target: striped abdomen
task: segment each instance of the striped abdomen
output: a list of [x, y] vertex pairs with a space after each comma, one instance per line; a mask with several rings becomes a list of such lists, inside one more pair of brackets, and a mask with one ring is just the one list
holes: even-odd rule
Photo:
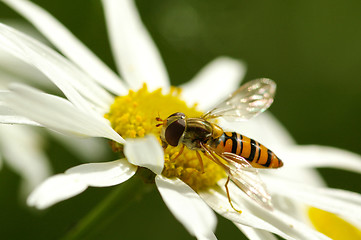
[[225, 152], [233, 153], [242, 157], [248, 161], [253, 167], [258, 168], [278, 168], [283, 166], [283, 162], [270, 150], [261, 144], [256, 141], [238, 133], [234, 132], [225, 132], [215, 141], [213, 141], [212, 146], [215, 150], [215, 151], [220, 153]]

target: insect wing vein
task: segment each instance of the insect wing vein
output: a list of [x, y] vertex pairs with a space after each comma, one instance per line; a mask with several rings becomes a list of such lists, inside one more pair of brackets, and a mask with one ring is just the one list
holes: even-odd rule
[[261, 179], [259, 175], [257, 170], [250, 165], [245, 159], [237, 155], [230, 153], [223, 153], [218, 155], [227, 162], [227, 168], [225, 168], [229, 176], [233, 183], [247, 195], [256, 202], [267, 209], [272, 210], [273, 208], [271, 202], [271, 196], [267, 191], [266, 187], [264, 183]]
[[225, 118], [226, 120], [237, 121], [247, 120], [251, 118], [256, 116], [264, 111], [269, 108], [272, 103], [275, 94], [276, 86], [275, 82], [269, 79], [262, 78], [260, 79], [256, 79], [247, 83], [243, 85], [237, 90], [231, 94], [228, 98], [217, 105], [212, 109], [203, 115], [202, 118], [209, 120], [216, 118], [221, 117]]

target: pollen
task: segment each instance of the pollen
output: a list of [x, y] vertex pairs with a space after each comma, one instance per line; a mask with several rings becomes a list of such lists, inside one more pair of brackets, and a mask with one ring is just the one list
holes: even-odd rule
[[[161, 127], [155, 127], [160, 122], [156, 120], [157, 117], [165, 119], [170, 115], [176, 112], [183, 112], [189, 117], [199, 117], [203, 113], [196, 110], [196, 105], [189, 107], [180, 97], [181, 89], [174, 87], [171, 88], [168, 94], [163, 94], [161, 89], [149, 92], [145, 83], [142, 88], [137, 91], [130, 90], [128, 95], [116, 97], [110, 108], [109, 112], [104, 115], [110, 121], [112, 128], [124, 138], [136, 138], [143, 137], [148, 134], [153, 134], [158, 137], [160, 145], [161, 144], [160, 135], [161, 131]], [[177, 177], [194, 189], [196, 192], [216, 185], [219, 180], [226, 176], [222, 168], [206, 157], [202, 157], [204, 172], [203, 172], [195, 152], [191, 150], [185, 149], [179, 157], [176, 157], [180, 150], [179, 146], [176, 147], [168, 146], [164, 153], [165, 157], [165, 163], [162, 175], [168, 178], [172, 178]], [[113, 151], [122, 152], [123, 147], [119, 143], [111, 142]]]

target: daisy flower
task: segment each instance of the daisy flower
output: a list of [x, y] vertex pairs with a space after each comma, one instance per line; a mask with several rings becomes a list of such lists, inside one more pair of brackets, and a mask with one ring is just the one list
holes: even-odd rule
[[[224, 57], [214, 60], [189, 82], [177, 88], [171, 87], [159, 53], [143, 25], [132, 1], [103, 0], [108, 29], [115, 60], [122, 79], [114, 73], [64, 27], [47, 12], [29, 1], [19, 0], [3, 1], [24, 16], [41, 31], [64, 56], [29, 37], [5, 25], [0, 25], [0, 46], [22, 60], [34, 66], [49, 78], [62, 92], [65, 97], [51, 95], [25, 85], [13, 84], [6, 90], [0, 92], [1, 105], [4, 109], [0, 119], [2, 123], [13, 123], [40, 126], [68, 135], [87, 137], [98, 137], [110, 139], [113, 150], [124, 156], [114, 161], [79, 165], [48, 179], [33, 192], [28, 199], [28, 204], [42, 209], [83, 192], [88, 186], [101, 187], [117, 185], [131, 178], [139, 169], [147, 171], [155, 183], [164, 201], [170, 210], [191, 234], [199, 239], [215, 239], [216, 217], [213, 210], [231, 221], [251, 239], [275, 239], [274, 233], [286, 239], [329, 239], [319, 231], [332, 235], [328, 232], [340, 225], [342, 229], [353, 229], [347, 234], [359, 234], [356, 226], [361, 216], [361, 195], [354, 193], [322, 187], [316, 180], [304, 185], [304, 177], [316, 174], [310, 168], [324, 166], [335, 166], [361, 172], [360, 156], [341, 150], [316, 146], [298, 147], [289, 135], [271, 115], [266, 113], [247, 123], [241, 124], [221, 122], [222, 127], [247, 134], [272, 148], [285, 161], [285, 167], [278, 171], [259, 171], [272, 196], [274, 211], [267, 210], [255, 204], [231, 182], [229, 186], [233, 208], [230, 204], [223, 186], [227, 176], [219, 166], [205, 158], [201, 168], [195, 152], [186, 149], [175, 161], [174, 157], [180, 152], [179, 146], [162, 150], [159, 139], [160, 129], [156, 127], [156, 117], [165, 118], [175, 112], [183, 112], [190, 117], [198, 117], [206, 110], [235, 89], [244, 73], [244, 65], [236, 60]], [[322, 221], [333, 219], [326, 230], [320, 228]], [[241, 214], [234, 208], [243, 210]]]

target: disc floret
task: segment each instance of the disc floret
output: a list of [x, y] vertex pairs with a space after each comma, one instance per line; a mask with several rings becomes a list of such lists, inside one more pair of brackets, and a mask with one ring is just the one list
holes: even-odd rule
[[[143, 137], [148, 134], [155, 134], [158, 138], [161, 145], [160, 135], [161, 131], [161, 127], [155, 127], [160, 122], [155, 119], [158, 118], [166, 119], [167, 117], [175, 112], [183, 112], [189, 117], [198, 117], [203, 114], [196, 110], [196, 104], [189, 108], [184, 101], [180, 99], [180, 89], [173, 86], [168, 94], [163, 94], [161, 89], [149, 92], [145, 83], [142, 88], [137, 91], [130, 90], [128, 95], [116, 97], [114, 102], [111, 106], [109, 112], [104, 115], [109, 120], [114, 130], [124, 138], [134, 138]], [[204, 157], [203, 159], [204, 173], [202, 173], [201, 167], [195, 152], [187, 149], [178, 157], [176, 158], [180, 150], [180, 146], [174, 147], [168, 146], [165, 152], [165, 161], [164, 168], [162, 175], [169, 178], [178, 177], [190, 186], [197, 191], [216, 185], [217, 181], [225, 176], [224, 171], [216, 164]], [[112, 142], [112, 147], [114, 151], [122, 151], [122, 147], [119, 143]]]

